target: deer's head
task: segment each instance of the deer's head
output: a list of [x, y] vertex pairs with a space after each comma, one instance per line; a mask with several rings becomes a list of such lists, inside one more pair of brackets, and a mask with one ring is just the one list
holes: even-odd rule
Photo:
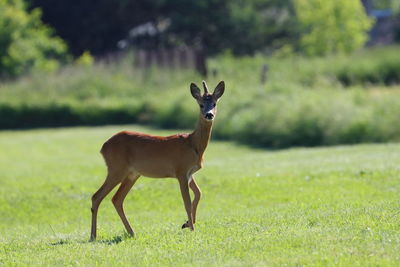
[[219, 84], [215, 87], [213, 94], [209, 93], [208, 88], [205, 82], [205, 81], [201, 82], [203, 83], [204, 92], [205, 93], [201, 94], [201, 91], [198, 86], [193, 83], [191, 83], [190, 88], [192, 96], [196, 99], [199, 105], [201, 114], [203, 119], [210, 121], [212, 121], [215, 117], [217, 111], [216, 106], [219, 99], [223, 94], [224, 92], [225, 86], [224, 81], [219, 82]]

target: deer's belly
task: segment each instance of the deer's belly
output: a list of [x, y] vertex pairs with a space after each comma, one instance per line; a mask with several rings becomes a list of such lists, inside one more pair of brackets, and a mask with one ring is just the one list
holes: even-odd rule
[[184, 176], [188, 178], [195, 172], [201, 168], [197, 162], [189, 161], [181, 160], [183, 161], [175, 161], [171, 158], [167, 159], [164, 158], [162, 159], [153, 158], [148, 160], [144, 159], [143, 160], [135, 161], [132, 165], [132, 171], [136, 172], [143, 176], [154, 178], [159, 178], [174, 177], [178, 178], [180, 176]]
[[136, 162], [132, 167], [133, 170], [143, 176], [154, 178], [176, 177], [176, 173], [174, 169], [170, 164], [163, 162], [159, 162], [152, 160], [154, 161], [140, 162]]

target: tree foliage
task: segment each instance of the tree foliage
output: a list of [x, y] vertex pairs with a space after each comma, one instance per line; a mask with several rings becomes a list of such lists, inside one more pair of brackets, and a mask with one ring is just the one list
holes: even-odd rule
[[228, 50], [235, 54], [251, 54], [257, 51], [271, 51], [288, 45], [309, 55], [320, 55], [343, 51], [348, 52], [361, 47], [367, 39], [367, 32], [372, 25], [371, 19], [368, 18], [359, 0], [199, 0], [120, 0], [116, 1], [102, 0], [57, 0], [57, 4], [47, 0], [30, 0], [33, 7], [40, 7], [44, 13], [43, 20], [54, 27], [59, 35], [68, 43], [74, 56], [78, 56], [87, 50], [92, 54], [97, 56], [106, 54], [117, 49], [117, 44], [120, 40], [127, 39], [131, 30], [139, 25], [150, 23], [154, 25], [168, 25], [150, 41], [140, 43], [146, 47], [187, 45], [192, 46], [202, 46], [208, 54], [216, 54]]
[[67, 49], [66, 45], [60, 38], [54, 37], [52, 29], [41, 22], [41, 10], [35, 9], [27, 13], [25, 3], [21, 0], [0, 0], [0, 75], [11, 77], [19, 75], [33, 69], [48, 70], [53, 70], [57, 68], [59, 63], [57, 59], [64, 57]]
[[79, 55], [88, 50], [95, 55], [101, 55], [117, 49], [117, 43], [128, 36], [131, 29], [143, 23], [150, 22], [157, 24], [167, 20], [169, 25], [163, 36], [159, 36], [155, 41], [159, 45], [169, 46], [174, 45], [202, 45], [210, 55], [226, 50], [230, 50], [235, 54], [249, 54], [266, 47], [278, 45], [292, 36], [292, 31], [288, 24], [293, 21], [289, 10], [290, 0], [198, 0], [121, 0], [117, 1], [101, 0], [58, 0], [56, 4], [47, 0], [31, 0], [33, 6], [42, 8], [44, 13], [44, 21], [55, 27], [58, 33], [69, 45], [74, 55]]
[[232, 39], [229, 40], [235, 40], [234, 51], [249, 54], [255, 51], [264, 50], [270, 51], [281, 47], [285, 44], [294, 42], [297, 37], [297, 27], [295, 19], [293, 15], [294, 11], [291, 0], [253, 0], [245, 1], [237, 0], [231, 2], [233, 26]]
[[363, 46], [368, 38], [368, 31], [372, 25], [372, 20], [366, 14], [359, 0], [294, 0], [296, 14], [299, 22], [302, 28], [302, 33], [300, 43], [300, 50], [304, 52], [308, 55], [322, 55], [337, 52], [351, 52]]
[[43, 21], [53, 26], [56, 30], [58, 35], [67, 42], [71, 51], [75, 56], [79, 56], [87, 50], [94, 55], [100, 55], [105, 54], [116, 49], [116, 45], [119, 40], [125, 38], [131, 28], [148, 21], [154, 21], [163, 12], [162, 5], [168, 0], [120, 0], [116, 1], [104, 0], [57, 0], [57, 2], [45, 0], [29, 0], [34, 8], [38, 7], [43, 10]]

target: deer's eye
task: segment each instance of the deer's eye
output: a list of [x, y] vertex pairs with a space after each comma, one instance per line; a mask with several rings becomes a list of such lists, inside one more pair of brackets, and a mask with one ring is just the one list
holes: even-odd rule
[[200, 108], [204, 108], [204, 105], [202, 104], [200, 104]]

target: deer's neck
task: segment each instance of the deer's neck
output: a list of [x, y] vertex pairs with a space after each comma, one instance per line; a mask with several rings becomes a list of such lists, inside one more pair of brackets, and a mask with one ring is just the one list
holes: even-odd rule
[[206, 120], [200, 115], [197, 125], [194, 131], [190, 134], [190, 138], [191, 144], [199, 155], [201, 158], [209, 142], [211, 134], [212, 126], [212, 121], [208, 121]]

